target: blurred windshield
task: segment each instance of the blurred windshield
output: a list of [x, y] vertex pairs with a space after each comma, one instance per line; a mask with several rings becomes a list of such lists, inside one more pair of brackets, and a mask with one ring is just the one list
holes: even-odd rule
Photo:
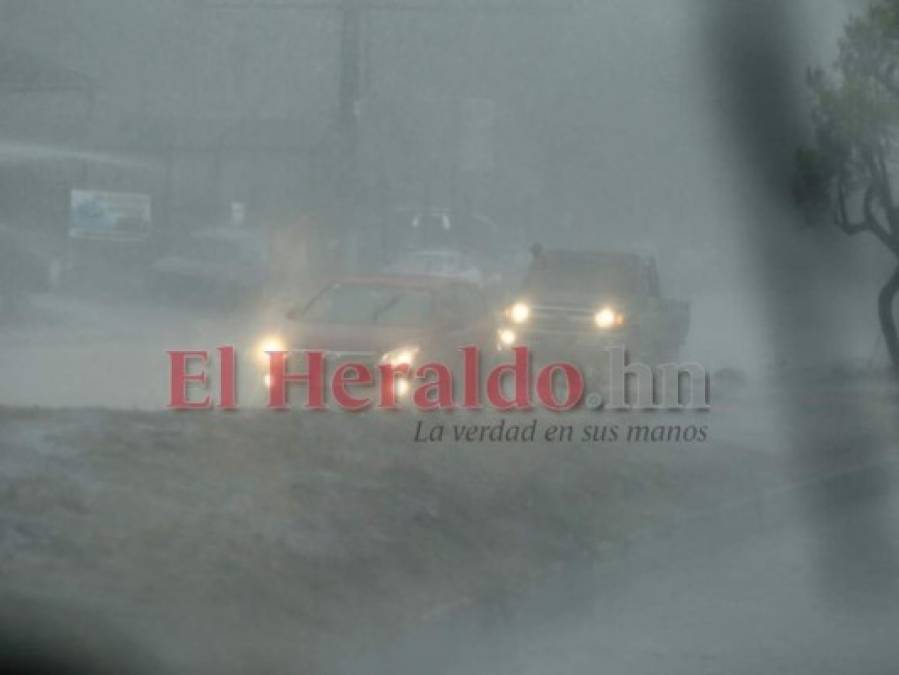
[[376, 324], [402, 326], [411, 326], [423, 324], [430, 318], [432, 310], [432, 300], [430, 291], [382, 286], [372, 286], [352, 284], [334, 284], [324, 291], [309, 305], [303, 315], [304, 320], [329, 323], [364, 324]]
[[534, 261], [525, 279], [525, 290], [533, 292], [570, 292], [599, 293], [622, 297], [636, 294], [639, 288], [639, 265], [629, 258], [619, 258], [599, 256], [582, 257], [554, 256], [548, 255]]

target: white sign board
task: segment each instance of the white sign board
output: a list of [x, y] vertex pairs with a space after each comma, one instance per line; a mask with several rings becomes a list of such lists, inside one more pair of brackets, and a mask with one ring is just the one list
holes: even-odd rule
[[151, 197], [145, 194], [83, 190], [72, 190], [70, 201], [70, 217], [69, 234], [71, 238], [84, 239], [144, 240], [150, 236], [151, 226]]

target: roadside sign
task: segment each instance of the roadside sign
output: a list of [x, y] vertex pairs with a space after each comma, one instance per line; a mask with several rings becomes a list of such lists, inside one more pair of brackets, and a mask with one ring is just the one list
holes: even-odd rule
[[151, 225], [151, 198], [147, 194], [83, 190], [71, 190], [70, 209], [69, 237], [75, 239], [101, 239], [125, 241], [142, 241], [150, 237]]

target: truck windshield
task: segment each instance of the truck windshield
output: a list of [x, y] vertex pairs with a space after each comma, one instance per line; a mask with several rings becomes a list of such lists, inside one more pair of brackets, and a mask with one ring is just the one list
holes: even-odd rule
[[354, 284], [334, 284], [324, 291], [309, 305], [302, 316], [306, 320], [328, 323], [396, 325], [397, 326], [411, 326], [425, 324], [430, 317], [432, 304], [430, 292], [418, 289], [409, 289], [386, 286], [374, 286]]
[[639, 267], [628, 260], [605, 259], [601, 257], [593, 259], [567, 259], [563, 258], [535, 261], [528, 272], [524, 285], [526, 290], [538, 293], [542, 291], [597, 294], [601, 293], [616, 296], [630, 296], [637, 293], [639, 286]]

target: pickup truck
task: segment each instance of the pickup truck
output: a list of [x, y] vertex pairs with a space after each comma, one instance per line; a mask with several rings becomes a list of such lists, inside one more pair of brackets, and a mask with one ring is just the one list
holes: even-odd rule
[[689, 303], [667, 298], [662, 295], [654, 258], [628, 253], [589, 251], [544, 250], [537, 244], [532, 249], [532, 260], [520, 290], [503, 314], [497, 342], [500, 349], [526, 344], [539, 357], [588, 358], [597, 350], [615, 346], [625, 346], [631, 361], [638, 360], [651, 365], [675, 360], [687, 336], [689, 325]]

